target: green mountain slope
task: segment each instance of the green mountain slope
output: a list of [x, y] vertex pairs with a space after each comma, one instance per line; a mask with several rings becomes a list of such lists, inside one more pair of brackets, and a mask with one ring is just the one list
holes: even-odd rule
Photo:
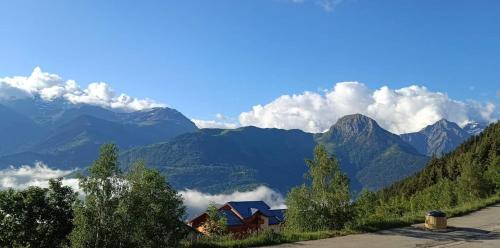
[[313, 135], [297, 130], [263, 129], [252, 127], [245, 127], [233, 130], [211, 129], [203, 129], [197, 132], [182, 135], [169, 142], [133, 149], [124, 153], [122, 157], [122, 163], [125, 167], [139, 159], [143, 159], [150, 166], [158, 168], [168, 176], [169, 182], [178, 188], [194, 188], [209, 192], [219, 192], [250, 188], [262, 184], [266, 184], [286, 193], [290, 186], [300, 183], [305, 170], [304, 159], [311, 157], [314, 144]]
[[403, 141], [400, 137], [385, 130], [378, 125], [373, 119], [359, 114], [344, 116], [325, 133], [316, 135], [317, 142], [325, 145], [331, 154], [335, 154], [340, 161], [341, 168], [348, 174], [351, 179], [354, 189], [359, 190], [362, 186], [371, 189], [379, 189], [416, 172], [422, 168], [428, 158], [420, 154], [412, 147]]
[[40, 130], [36, 124], [31, 119], [8, 108], [4, 106], [0, 105], [0, 155], [6, 154], [17, 151], [20, 147], [27, 146], [34, 140], [39, 136]]
[[305, 159], [311, 158], [314, 146], [318, 143], [324, 143], [331, 153], [338, 157], [342, 168], [350, 177], [353, 188], [358, 191], [363, 187], [377, 189], [418, 171], [427, 162], [427, 157], [419, 154], [411, 146], [404, 142], [396, 135], [389, 133], [378, 126], [374, 120], [361, 115], [353, 115], [342, 118], [325, 134], [311, 134], [296, 130], [264, 129], [253, 127], [246, 127], [233, 130], [203, 129], [198, 132], [185, 134], [175, 138], [170, 142], [133, 149], [122, 154], [122, 164], [126, 167], [138, 159], [144, 159], [147, 164], [161, 170], [169, 177], [169, 181], [177, 188], [193, 188], [214, 193], [252, 187], [259, 184], [265, 184], [284, 193], [303, 181], [303, 175], [306, 170]]

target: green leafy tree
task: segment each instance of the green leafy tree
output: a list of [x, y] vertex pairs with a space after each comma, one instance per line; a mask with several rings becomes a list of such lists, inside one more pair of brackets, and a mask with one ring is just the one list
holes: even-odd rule
[[300, 186], [292, 188], [288, 195], [286, 200], [288, 208], [286, 212], [286, 228], [293, 230], [317, 230], [316, 222], [311, 220], [311, 216], [315, 216], [314, 207], [311, 203], [311, 192], [309, 188], [304, 184]]
[[367, 220], [373, 216], [375, 214], [377, 205], [377, 197], [375, 193], [370, 191], [366, 188], [361, 191], [361, 192], [359, 196], [354, 205], [356, 214], [357, 222], [361, 223]]
[[460, 196], [462, 202], [465, 202], [477, 199], [485, 196], [486, 192], [486, 187], [487, 187], [484, 175], [483, 176], [484, 170], [481, 166], [476, 160], [470, 159], [471, 163], [467, 163], [462, 166], [462, 172], [458, 180], [459, 184], [460, 192], [459, 196]]
[[121, 238], [127, 247], [178, 247], [180, 241], [186, 234], [187, 229], [182, 220], [185, 214], [185, 210], [181, 198], [173, 188], [169, 184], [165, 182], [165, 179], [157, 170], [147, 169], [142, 161], [134, 164], [126, 175], [127, 189], [119, 203], [118, 212], [119, 219], [118, 222]]
[[116, 210], [123, 193], [123, 185], [122, 174], [119, 169], [118, 156], [118, 148], [112, 144], [106, 144], [101, 147], [99, 158], [93, 164], [89, 169], [89, 177], [80, 176], [80, 187], [86, 195], [85, 201], [78, 205], [75, 209], [75, 228], [71, 236], [71, 242], [73, 247], [121, 247], [120, 241], [120, 236], [115, 227], [116, 219]]
[[485, 173], [485, 177], [488, 181], [489, 187], [491, 192], [490, 193], [500, 192], [500, 156], [496, 153], [500, 153], [499, 149], [495, 147], [497, 151], [491, 152], [490, 159], [490, 163]]
[[227, 220], [226, 217], [221, 214], [215, 204], [215, 203], [211, 202], [208, 207], [206, 212], [207, 214], [207, 219], [203, 225], [203, 229], [206, 231], [209, 236], [217, 236], [221, 235], [225, 233], [227, 224]]
[[49, 188], [31, 187], [24, 190], [18, 191], [11, 189], [0, 192], [0, 247], [62, 247], [69, 244], [68, 235], [72, 230], [73, 210], [72, 208], [77, 196], [69, 186], [62, 186], [61, 178], [49, 180]]
[[147, 169], [142, 162], [136, 163], [127, 174], [123, 174], [119, 168], [117, 147], [112, 144], [102, 146], [99, 157], [89, 169], [89, 177], [80, 177], [80, 186], [86, 195], [86, 199], [75, 208], [75, 227], [71, 237], [72, 247], [177, 247], [179, 242], [185, 235], [187, 228], [181, 220], [185, 213], [181, 198], [177, 194], [166, 182], [164, 177], [160, 175], [158, 171]]
[[302, 185], [301, 187], [292, 189], [287, 198], [287, 204], [289, 209], [287, 212], [287, 226], [293, 229], [306, 231], [336, 229], [342, 229], [346, 223], [351, 220], [353, 216], [349, 188], [349, 181], [346, 175], [341, 172], [338, 162], [334, 157], [331, 157], [323, 146], [320, 145], [315, 148], [314, 155], [314, 159], [306, 161], [309, 170], [305, 177], [310, 180], [310, 186]]

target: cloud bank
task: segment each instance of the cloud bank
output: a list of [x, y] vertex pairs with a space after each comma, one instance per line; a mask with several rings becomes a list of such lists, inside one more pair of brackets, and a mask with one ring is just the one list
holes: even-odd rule
[[178, 192], [184, 198], [184, 204], [187, 208], [188, 214], [188, 218], [191, 218], [205, 211], [211, 201], [217, 204], [223, 204], [230, 201], [252, 201], [261, 200], [267, 203], [272, 208], [285, 208], [285, 200], [283, 196], [279, 193], [265, 186], [260, 186], [254, 190], [241, 192], [239, 191], [229, 194], [207, 194], [194, 190], [189, 190], [189, 189]]
[[[47, 187], [49, 179], [63, 177], [62, 181], [63, 185], [69, 186], [81, 196], [85, 194], [80, 190], [78, 179], [68, 177], [75, 170], [62, 170], [49, 168], [47, 165], [37, 161], [33, 166], [25, 165], [18, 167], [12, 167], [0, 170], [0, 190], [9, 188], [18, 189], [24, 189], [30, 186]], [[273, 208], [285, 208], [285, 199], [281, 194], [265, 186], [260, 186], [254, 190], [242, 192], [237, 191], [230, 194], [206, 194], [199, 191], [187, 189], [179, 192], [187, 209], [188, 219], [206, 210], [210, 202], [214, 202], [217, 204], [222, 204], [231, 201], [263, 200]]]
[[74, 170], [67, 170], [51, 169], [46, 165], [40, 162], [38, 162], [33, 166], [24, 165], [17, 168], [16, 167], [12, 167], [0, 170], [0, 189], [12, 188], [15, 189], [24, 189], [30, 186], [48, 187], [48, 180], [61, 177], [64, 179], [62, 181], [63, 185], [70, 186], [76, 191], [81, 193], [79, 189], [78, 183], [78, 179], [74, 178], [65, 178], [70, 174], [74, 172]]
[[94, 82], [89, 84], [87, 88], [82, 88], [73, 80], [63, 80], [59, 75], [43, 72], [40, 67], [36, 67], [33, 71], [30, 76], [20, 76], [0, 78], [0, 100], [15, 99], [33, 97], [39, 97], [47, 101], [51, 101], [58, 98], [63, 98], [74, 104], [86, 104], [95, 105], [111, 109], [116, 109], [124, 111], [133, 111], [166, 106], [149, 99], [138, 99], [125, 94], [118, 94], [107, 84], [103, 82]]
[[461, 101], [450, 99], [445, 93], [429, 91], [426, 87], [414, 85], [398, 89], [391, 89], [385, 86], [375, 90], [368, 88], [365, 84], [357, 82], [339, 82], [333, 88], [322, 93], [310, 92], [294, 95], [284, 95], [267, 104], [254, 106], [250, 111], [241, 113], [239, 117], [240, 124], [244, 126], [251, 125], [266, 128], [295, 129], [316, 133], [325, 131], [341, 117], [348, 114], [361, 113], [374, 119], [385, 129], [398, 134], [418, 131], [426, 126], [434, 123], [443, 118], [464, 125], [470, 121], [491, 122], [499, 119], [500, 115], [496, 106], [492, 103], [483, 103], [475, 101]]
[[191, 121], [193, 121], [198, 128], [210, 128], [229, 129], [233, 129], [239, 127], [239, 124], [236, 123], [222, 122], [215, 120], [205, 120], [195, 119], [191, 119]]
[[220, 113], [219, 113], [215, 115], [215, 120], [209, 120], [191, 119], [195, 124], [198, 128], [214, 128], [227, 129], [231, 129], [238, 128], [240, 125], [227, 117]]

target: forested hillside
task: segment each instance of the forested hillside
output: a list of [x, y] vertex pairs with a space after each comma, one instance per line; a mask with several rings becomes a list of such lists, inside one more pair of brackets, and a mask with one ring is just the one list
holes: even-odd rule
[[286, 193], [290, 187], [300, 183], [306, 170], [304, 163], [304, 159], [312, 156], [312, 150], [314, 146], [314, 141], [312, 135], [299, 130], [264, 129], [253, 127], [244, 127], [232, 130], [216, 129], [203, 129], [197, 132], [182, 135], [169, 142], [136, 148], [122, 154], [121, 159], [122, 165], [126, 167], [139, 159], [145, 160], [146, 164], [165, 173], [174, 187], [179, 188], [195, 188], [206, 192], [217, 193], [225, 191], [229, 192], [238, 189], [251, 189], [263, 183]]
[[370, 206], [367, 211], [367, 215], [375, 218], [400, 217], [435, 209], [452, 209], [469, 204], [499, 193], [500, 187], [500, 122], [492, 124], [479, 135], [472, 137], [452, 152], [440, 158], [432, 158], [423, 170], [376, 193], [365, 192], [359, 198], [360, 205]]

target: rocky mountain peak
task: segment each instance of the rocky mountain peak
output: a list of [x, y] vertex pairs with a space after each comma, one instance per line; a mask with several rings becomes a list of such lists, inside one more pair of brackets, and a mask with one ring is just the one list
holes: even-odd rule
[[451, 151], [457, 146], [469, 138], [470, 134], [455, 123], [445, 119], [441, 119], [435, 123], [427, 126], [418, 132], [406, 134], [402, 134], [401, 137], [407, 142], [416, 148], [421, 153], [430, 156], [434, 154], [439, 156], [443, 154]]
[[361, 114], [354, 114], [350, 115], [347, 115], [339, 119], [333, 127], [330, 130], [334, 129], [346, 135], [354, 135], [362, 133], [370, 133], [377, 129], [381, 129], [379, 125], [377, 124], [375, 120], [371, 119], [371, 118]]
[[474, 121], [467, 123], [462, 129], [471, 135], [477, 135], [481, 133], [487, 126], [487, 124]]

